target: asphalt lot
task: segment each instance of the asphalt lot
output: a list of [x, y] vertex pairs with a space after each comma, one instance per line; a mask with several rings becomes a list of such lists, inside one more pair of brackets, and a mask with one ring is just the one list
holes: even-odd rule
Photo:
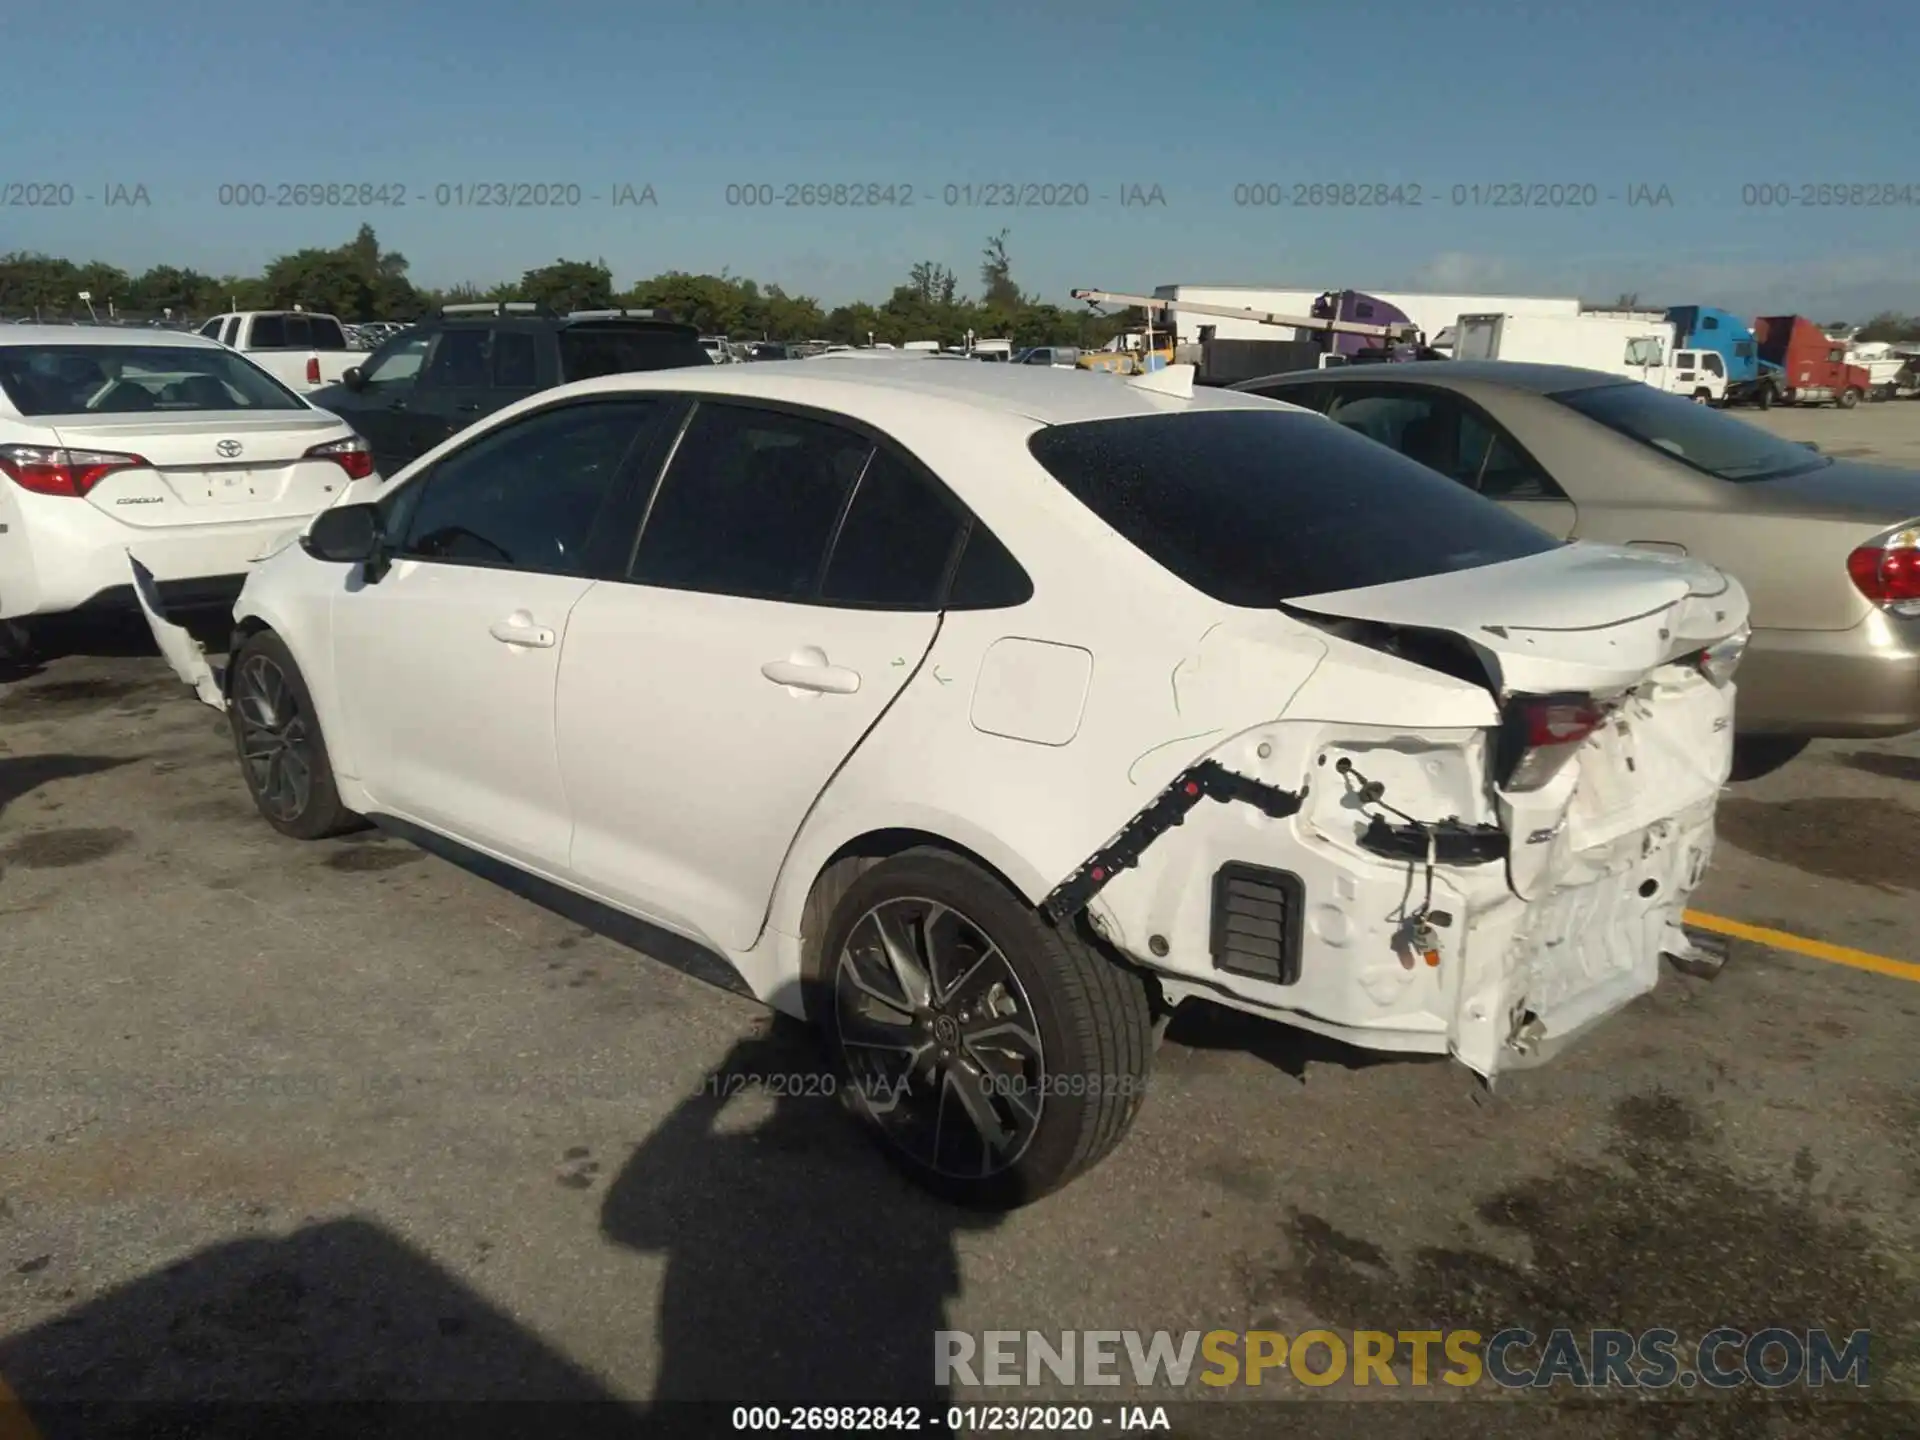
[[[138, 630], [87, 627], [57, 640], [73, 649], [0, 689], [0, 1378], [34, 1407], [60, 1398], [875, 1398], [927, 1390], [934, 1330], [1421, 1328], [1811, 1326], [1874, 1331], [1873, 1397], [1920, 1401], [1920, 1088], [1914, 1079], [1920, 984], [1741, 941], [1716, 981], [1674, 976], [1552, 1067], [1507, 1078], [1491, 1096], [1446, 1063], [1383, 1062], [1214, 1011], [1181, 1015], [1160, 1053], [1154, 1093], [1122, 1151], [1063, 1194], [997, 1222], [947, 1211], [901, 1184], [824, 1099], [713, 1098], [710, 1076], [814, 1068], [806, 1043], [755, 1005], [405, 842], [372, 834], [307, 846], [279, 838], [253, 815], [220, 718], [179, 688]], [[1721, 849], [1696, 905], [1719, 916], [1920, 963], [1920, 741], [1827, 743], [1724, 800]], [[1920, 465], [1920, 402], [1753, 417], [1779, 433]], [[1254, 1393], [1333, 1434], [1389, 1421], [1337, 1402], [1459, 1395], [1278, 1383]], [[1682, 1434], [1754, 1433], [1746, 1408], [1690, 1399]], [[1648, 1407], [1618, 1401], [1577, 1421], [1583, 1435], [1643, 1428]], [[1848, 1433], [1912, 1433], [1913, 1411], [1846, 1410]], [[1524, 1406], [1476, 1410], [1476, 1434], [1544, 1420]], [[1185, 1433], [1226, 1433], [1216, 1404]]]

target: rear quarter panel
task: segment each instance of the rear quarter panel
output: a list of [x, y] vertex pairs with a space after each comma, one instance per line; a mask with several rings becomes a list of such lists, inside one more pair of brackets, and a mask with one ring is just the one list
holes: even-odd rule
[[1845, 630], [1861, 622], [1870, 608], [1846, 576], [1845, 557], [1871, 531], [1858, 520], [1824, 519], [1801, 511], [1766, 506], [1761, 491], [1700, 474], [1545, 398], [1484, 391], [1481, 401], [1527, 447], [1573, 499], [1579, 511], [1575, 539], [1621, 544], [1673, 544], [1737, 577], [1748, 592], [1754, 628]]

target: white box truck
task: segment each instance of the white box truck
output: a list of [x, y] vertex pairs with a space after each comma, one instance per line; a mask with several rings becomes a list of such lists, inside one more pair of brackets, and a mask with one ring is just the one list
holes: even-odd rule
[[1458, 361], [1494, 360], [1571, 366], [1634, 378], [1662, 389], [1670, 389], [1670, 361], [1676, 344], [1673, 326], [1663, 320], [1618, 314], [1520, 315], [1508, 313], [1463, 313], [1457, 318], [1453, 358]]

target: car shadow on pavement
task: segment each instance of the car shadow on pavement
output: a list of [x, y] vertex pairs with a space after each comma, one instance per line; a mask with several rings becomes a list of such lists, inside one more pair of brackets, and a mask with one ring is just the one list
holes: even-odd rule
[[[158, 650], [151, 631], [138, 610], [96, 612], [36, 618], [25, 630], [27, 641], [23, 649], [12, 642], [0, 642], [0, 684], [16, 683], [42, 673], [51, 663], [70, 658], [120, 659], [158, 656]], [[171, 616], [212, 652], [225, 649], [233, 626], [232, 612], [215, 607], [195, 607]]]
[[742, 1041], [705, 1084], [638, 1145], [609, 1190], [602, 1208], [602, 1233], [621, 1246], [666, 1257], [659, 1320], [659, 1399], [917, 1406], [933, 1433], [942, 1433], [946, 1398], [934, 1384], [935, 1335], [960, 1284], [958, 1237], [993, 1229], [1003, 1217], [935, 1200], [890, 1167], [844, 1113], [812, 1035], [800, 1023], [778, 1018], [762, 1032]]
[[165, 1435], [208, 1440], [260, 1436], [368, 1440], [442, 1434], [623, 1436], [650, 1433], [638, 1411], [618, 1403], [602, 1385], [422, 1254], [375, 1224], [349, 1219], [309, 1225], [283, 1237], [242, 1239], [207, 1249], [91, 1300], [31, 1330], [0, 1340], [0, 1378], [19, 1400], [30, 1428], [8, 1430], [6, 1407], [0, 1405], [0, 1434], [38, 1435], [41, 1440], [118, 1440]]
[[98, 773], [133, 763], [133, 757], [118, 757], [65, 754], [40, 754], [20, 756], [0, 756], [0, 815], [4, 814], [8, 806], [42, 786], [55, 781]]

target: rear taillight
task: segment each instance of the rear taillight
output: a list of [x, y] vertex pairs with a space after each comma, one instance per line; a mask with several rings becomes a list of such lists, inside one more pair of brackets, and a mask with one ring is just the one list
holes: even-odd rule
[[316, 386], [322, 384], [320, 363], [317, 355], [309, 358], [306, 368], [306, 380], [308, 384]]
[[1873, 603], [1900, 615], [1920, 615], [1920, 525], [1899, 530], [1854, 550], [1847, 559], [1848, 572], [1857, 589]]
[[147, 459], [135, 454], [8, 444], [0, 446], [0, 467], [19, 487], [38, 494], [69, 497], [83, 497], [106, 476], [119, 470], [150, 467]]
[[1588, 695], [1518, 696], [1507, 707], [1500, 734], [1499, 763], [1502, 790], [1525, 793], [1545, 787], [1605, 720], [1607, 711]]
[[304, 457], [331, 460], [339, 464], [351, 480], [365, 479], [374, 472], [373, 457], [367, 442], [356, 435], [347, 439], [314, 446], [304, 453]]

